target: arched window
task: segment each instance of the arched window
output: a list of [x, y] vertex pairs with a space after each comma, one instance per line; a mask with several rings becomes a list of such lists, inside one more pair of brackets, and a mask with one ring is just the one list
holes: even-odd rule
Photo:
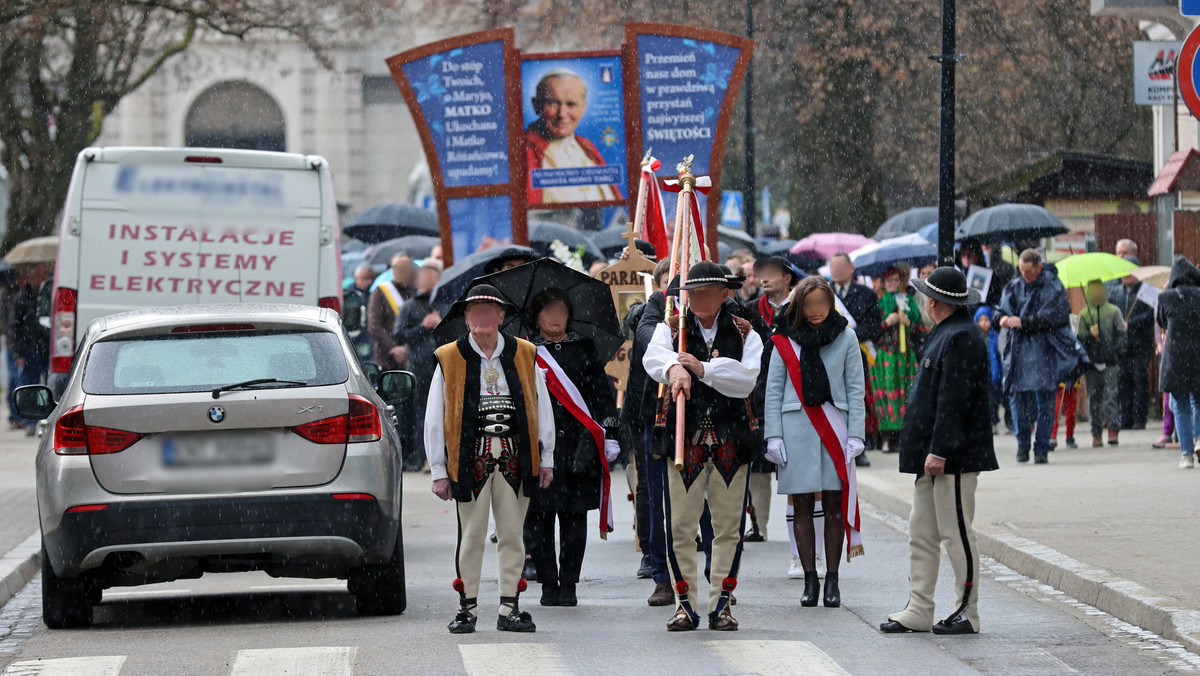
[[213, 85], [200, 94], [189, 109], [185, 123], [185, 145], [191, 147], [231, 148], [276, 151], [286, 151], [285, 121], [281, 110], [267, 91], [245, 81], [228, 81]]

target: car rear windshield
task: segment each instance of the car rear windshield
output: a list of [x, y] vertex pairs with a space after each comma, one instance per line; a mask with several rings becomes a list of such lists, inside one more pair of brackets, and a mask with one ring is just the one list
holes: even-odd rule
[[[153, 335], [97, 342], [91, 346], [84, 369], [82, 387], [87, 394], [174, 393], [205, 391], [251, 380], [271, 378], [284, 381], [299, 381], [310, 387], [344, 383], [348, 377], [348, 368], [337, 333], [325, 331], [251, 332], [193, 333]], [[255, 386], [270, 389], [270, 384]]]

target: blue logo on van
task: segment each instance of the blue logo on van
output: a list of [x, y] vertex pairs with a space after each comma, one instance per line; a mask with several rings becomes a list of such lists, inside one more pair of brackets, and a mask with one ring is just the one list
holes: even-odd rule
[[142, 195], [160, 198], [189, 197], [224, 203], [248, 203], [263, 206], [283, 203], [284, 176], [277, 172], [209, 169], [203, 170], [193, 167], [181, 169], [156, 166], [150, 169], [136, 165], [124, 165], [119, 168], [114, 185], [114, 192], [123, 195]]

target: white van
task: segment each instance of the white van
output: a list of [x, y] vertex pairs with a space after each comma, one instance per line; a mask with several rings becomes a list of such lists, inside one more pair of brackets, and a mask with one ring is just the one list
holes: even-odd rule
[[328, 162], [319, 156], [246, 150], [130, 147], [84, 149], [77, 158], [63, 216], [51, 307], [50, 386], [59, 393], [71, 367], [79, 337], [93, 318], [145, 307], [206, 303], [275, 302], [328, 307], [340, 313], [342, 301], [339, 224]]

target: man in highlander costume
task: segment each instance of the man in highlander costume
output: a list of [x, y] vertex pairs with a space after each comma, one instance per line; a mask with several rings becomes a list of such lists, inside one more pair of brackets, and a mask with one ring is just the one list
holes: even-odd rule
[[482, 284], [473, 287], [451, 312], [463, 312], [470, 333], [436, 350], [437, 365], [430, 387], [424, 435], [435, 495], [444, 500], [455, 499], [458, 519], [457, 576], [453, 584], [460, 597], [460, 610], [447, 628], [454, 634], [473, 633], [477, 621], [477, 599], [490, 511], [496, 525], [500, 607], [497, 630], [530, 633], [537, 629], [529, 614], [519, 610], [518, 597], [527, 584], [521, 576], [525, 561], [523, 529], [531, 492], [552, 482], [555, 432], [552, 407], [542, 372], [535, 366], [536, 346], [499, 331], [506, 313], [516, 310], [490, 285]]
[[[698, 576], [695, 536], [707, 498], [713, 530], [708, 607], [709, 629], [724, 631], [737, 631], [738, 624], [730, 611], [731, 592], [735, 589], [745, 527], [749, 463], [760, 455], [763, 441], [750, 401], [761, 365], [763, 342], [748, 322], [722, 308], [729, 282], [717, 264], [704, 261], [691, 266], [682, 289], [690, 294], [684, 314], [669, 317], [658, 326], [642, 360], [649, 377], [670, 387], [670, 397], [664, 397], [656, 422], [656, 443], [663, 454], [675, 460], [667, 466], [668, 489], [665, 501], [668, 539], [667, 553], [677, 598], [676, 613], [668, 623], [668, 631], [687, 631], [697, 628], [700, 620], [690, 601]], [[682, 393], [686, 399], [683, 405], [684, 433], [680, 449], [675, 442], [677, 396]], [[678, 351], [680, 331], [685, 332], [685, 350]]]

